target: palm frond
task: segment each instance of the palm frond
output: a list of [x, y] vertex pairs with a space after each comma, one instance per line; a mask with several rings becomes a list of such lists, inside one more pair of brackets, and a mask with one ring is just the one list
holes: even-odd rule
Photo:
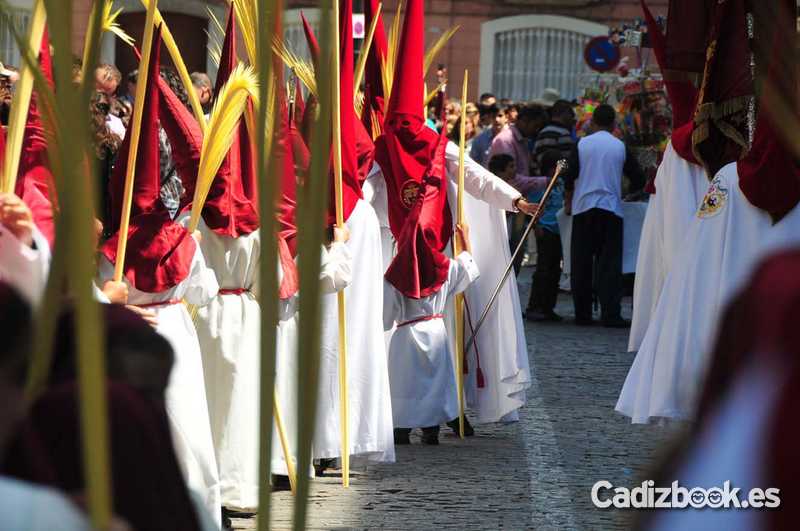
[[430, 68], [436, 57], [453, 36], [461, 27], [457, 25], [444, 32], [430, 48], [426, 52], [424, 58], [424, 67], [423, 76], [426, 76]]
[[281, 38], [274, 36], [272, 48], [274, 53], [279, 57], [287, 67], [294, 71], [295, 74], [314, 96], [318, 96], [316, 78], [313, 63], [304, 59], [289, 49]]
[[103, 13], [102, 32], [109, 32], [113, 34], [128, 46], [134, 46], [134, 40], [130, 35], [125, 32], [117, 22], [118, 17], [122, 11], [122, 7], [113, 12], [112, 11], [112, 2], [106, 2], [103, 9]]
[[402, 17], [401, 15], [402, 9], [402, 0], [397, 4], [397, 10], [389, 31], [388, 39], [388, 48], [387, 52], [386, 63], [383, 68], [384, 84], [385, 95], [388, 99], [391, 93], [394, 74], [398, 53], [399, 42], [400, 38]]
[[189, 227], [190, 231], [196, 230], [201, 212], [213, 181], [233, 142], [234, 136], [249, 98], [257, 98], [258, 84], [254, 71], [240, 63], [232, 72], [228, 80], [219, 92], [208, 122], [208, 130], [204, 137], [200, 158], [199, 168]]
[[258, 24], [259, 18], [255, 0], [233, 0], [233, 4], [237, 19], [237, 23], [243, 40], [250, 64], [253, 65], [257, 64], [257, 48]]
[[207, 48], [210, 56], [215, 65], [219, 67], [225, 34], [225, 29], [212, 9], [207, 8], [208, 15], [213, 24], [211, 30], [204, 30], [207, 36], [208, 40]]
[[424, 108], [426, 109], [430, 103], [436, 96], [436, 94], [444, 88], [447, 82], [442, 82], [432, 91], [427, 93], [424, 104]]

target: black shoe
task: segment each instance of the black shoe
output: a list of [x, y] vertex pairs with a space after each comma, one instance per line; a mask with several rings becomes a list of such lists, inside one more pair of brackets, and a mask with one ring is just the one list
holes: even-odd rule
[[546, 318], [548, 321], [555, 322], [559, 322], [563, 321], [563, 317], [551, 310], [551, 311], [545, 313]]
[[226, 507], [222, 507], [222, 512], [223, 518], [232, 519], [230, 518], [245, 519], [252, 518], [256, 516], [255, 512], [233, 510]]
[[288, 476], [282, 475], [272, 474], [272, 491], [282, 491], [291, 490], [291, 484]]
[[225, 509], [223, 507], [222, 512], [222, 520], [221, 518], [222, 528], [221, 526], [222, 531], [233, 531], [233, 527], [232, 522], [230, 518], [226, 513]]
[[421, 440], [422, 444], [429, 445], [439, 445], [439, 426], [431, 426], [433, 427], [422, 428], [422, 435]]
[[631, 321], [620, 317], [615, 319], [607, 320], [602, 321], [603, 326], [607, 328], [620, 328], [618, 329], [630, 328], [631, 324]]
[[536, 310], [532, 310], [528, 309], [525, 316], [528, 321], [535, 322], [542, 322], [548, 320], [548, 316], [544, 313], [540, 311]]
[[592, 326], [596, 324], [596, 323], [597, 322], [590, 318], [586, 319], [582, 318], [577, 318], [576, 316], [574, 323], [577, 326]]
[[404, 428], [394, 428], [394, 445], [410, 445], [410, 438], [409, 438], [411, 430]]
[[[467, 417], [464, 415], [464, 433], [465, 437], [469, 437], [474, 436], [474, 429], [469, 422]], [[457, 436], [459, 433], [459, 421], [458, 417], [448, 422], [447, 421], [447, 426], [451, 428]]]
[[315, 460], [313, 465], [315, 472], [315, 476], [321, 477], [324, 476], [326, 470], [335, 468], [336, 464], [336, 458], [320, 458], [322, 459]]

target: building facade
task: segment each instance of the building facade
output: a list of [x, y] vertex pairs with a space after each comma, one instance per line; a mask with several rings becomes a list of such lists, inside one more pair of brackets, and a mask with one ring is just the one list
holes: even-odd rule
[[[448, 28], [459, 26], [459, 30], [435, 61], [447, 67], [452, 88], [461, 86], [464, 71], [469, 70], [471, 99], [481, 92], [493, 92], [500, 96], [520, 100], [535, 99], [546, 88], [555, 88], [568, 98], [577, 96], [581, 76], [588, 72], [583, 60], [583, 48], [591, 37], [607, 34], [609, 27], [620, 26], [642, 16], [639, 0], [426, 0], [426, 41], [429, 46]], [[213, 75], [217, 69], [209, 52], [209, 36], [217, 33], [214, 16], [224, 23], [227, 1], [223, 0], [159, 0], [159, 7], [176, 38], [190, 70], [204, 70]], [[318, 25], [319, 13], [313, 0], [287, 0], [284, 24], [286, 39], [297, 53], [306, 53], [298, 14], [303, 11], [313, 24]], [[114, 5], [124, 9], [119, 21], [123, 28], [138, 40], [144, 21], [144, 9], [140, 0], [114, 0]], [[124, 74], [135, 67], [135, 60], [130, 49], [108, 37], [103, 41], [102, 60], [117, 64]], [[81, 50], [92, 0], [73, 0], [74, 50]], [[0, 61], [10, 64], [19, 64], [19, 53], [7, 28], [0, 24]], [[14, 24], [24, 29], [33, 0], [7, 0], [12, 5]], [[398, 0], [383, 0], [385, 21], [388, 28], [396, 11]], [[669, 0], [647, 0], [654, 12], [664, 14]], [[363, 0], [355, 0], [356, 12], [362, 9]], [[428, 85], [432, 87], [436, 82], [431, 71]]]

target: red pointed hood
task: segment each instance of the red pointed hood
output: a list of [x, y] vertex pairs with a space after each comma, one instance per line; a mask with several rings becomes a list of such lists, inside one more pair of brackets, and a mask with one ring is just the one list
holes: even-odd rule
[[229, 78], [233, 70], [238, 63], [237, 50], [237, 39], [235, 10], [233, 4], [230, 5], [223, 44], [220, 56], [220, 61], [214, 91], [215, 98], [219, 94], [222, 88]]
[[320, 47], [318, 41], [310, 24], [302, 12], [300, 14], [305, 35], [311, 58], [315, 68], [317, 70], [320, 54]]
[[[133, 198], [124, 273], [127, 280], [138, 290], [153, 293], [165, 291], [175, 286], [188, 276], [196, 248], [196, 243], [185, 228], [171, 220], [169, 213], [160, 200], [160, 163], [158, 129], [160, 103], [159, 76], [161, 38], [159, 29], [154, 36], [151, 58], [148, 68], [148, 84], [146, 89], [133, 190]], [[130, 151], [131, 135], [126, 135], [110, 182], [111, 228], [115, 233], [104, 245], [101, 250], [108, 260], [115, 263], [127, 163]]]
[[442, 254], [452, 234], [452, 216], [446, 199], [447, 177], [444, 156], [446, 138], [437, 134], [425, 125], [423, 114], [424, 91], [423, 78], [424, 13], [422, 0], [410, 0], [407, 6], [399, 49], [403, 50], [396, 67], [391, 98], [384, 126], [386, 131], [377, 139], [375, 157], [382, 169], [387, 185], [390, 229], [398, 242], [398, 253], [386, 274], [386, 279], [406, 296], [413, 298], [425, 297], [438, 290], [447, 277], [446, 259]]
[[663, 75], [667, 92], [673, 110], [673, 127], [676, 129], [684, 125], [692, 120], [697, 101], [697, 89], [688, 78], [679, 79], [673, 74], [672, 69], [667, 60], [667, 41], [671, 35], [664, 35], [644, 0], [640, 0], [652, 45], [655, 54]]
[[[205, 224], [218, 235], [234, 238], [254, 232], [259, 226], [257, 203], [255, 156], [250, 136], [244, 119], [242, 119], [228, 154], [211, 185], [202, 213]], [[215, 88], [215, 95], [218, 95], [239, 61], [236, 52], [236, 30], [235, 11], [231, 5]], [[194, 194], [189, 195], [187, 187], [187, 195], [190, 199]]]
[[[352, 0], [340, 0], [339, 23], [340, 47], [340, 115], [342, 154], [341, 166], [342, 170], [343, 212], [345, 222], [354, 209], [359, 199], [363, 198], [361, 187], [363, 181], [359, 177], [359, 168], [357, 152], [357, 141], [356, 124], [358, 120], [354, 110], [354, 54], [352, 20]], [[333, 176], [331, 171], [331, 181], [329, 215], [330, 224], [335, 223], [335, 200]]]
[[452, 229], [452, 222], [447, 202], [447, 179], [445, 157], [445, 149], [448, 141], [443, 131], [422, 182], [409, 188], [403, 188], [404, 198], [411, 204], [403, 226], [397, 238], [397, 254], [389, 266], [385, 274], [386, 280], [405, 296], [414, 299], [430, 296], [438, 291], [447, 279], [449, 270], [449, 260], [443, 252]]
[[[34, 223], [53, 247], [55, 234], [53, 203], [57, 204], [56, 190], [47, 152], [48, 143], [39, 108], [42, 103], [36, 90], [33, 90], [26, 122], [15, 193], [32, 208]], [[40, 47], [39, 62], [41, 72], [53, 90], [54, 84], [48, 32], [45, 27]]]
[[409, 118], [413, 117], [415, 122], [420, 121], [424, 127], [425, 118], [423, 114], [424, 100], [424, 77], [423, 73], [425, 49], [424, 38], [424, 0], [409, 0], [407, 4], [400, 42], [391, 95], [386, 114], [387, 121], [390, 117], [401, 115]]
[[751, 111], [754, 95], [754, 82], [750, 64], [751, 56], [747, 17], [748, 0], [727, 0], [714, 3], [711, 34], [705, 71], [699, 95], [693, 135], [693, 147], [696, 157], [706, 168], [709, 178], [713, 178], [722, 167], [739, 159], [749, 148], [752, 120]]
[[[424, 192], [422, 187], [429, 173], [440, 138], [434, 131], [426, 126], [422, 114], [424, 101], [422, 72], [423, 68], [424, 13], [422, 0], [411, 0], [407, 6], [401, 39], [399, 46], [403, 52], [398, 59], [395, 72], [391, 101], [384, 125], [385, 131], [375, 142], [375, 159], [380, 166], [387, 183], [389, 222], [394, 237], [398, 240], [418, 192]], [[452, 230], [451, 214], [445, 201], [438, 221], [441, 225], [436, 231], [441, 237], [434, 247], [441, 250], [448, 241]]]
[[[294, 127], [290, 124], [288, 94], [283, 89], [283, 64], [277, 56], [273, 54], [273, 66], [277, 77], [276, 81], [279, 115], [277, 126], [277, 134], [273, 136], [273, 156], [276, 162], [275, 167], [279, 174], [279, 183], [277, 211], [276, 215], [278, 224], [276, 237], [278, 258], [281, 266], [282, 277], [278, 292], [279, 299], [285, 300], [296, 294], [299, 288], [299, 275], [294, 258], [297, 254], [296, 197], [297, 180], [294, 153]], [[277, 24], [276, 32], [282, 35], [282, 28], [280, 18]]]
[[[800, 202], [800, 171], [788, 145], [776, 126], [781, 120], [785, 120], [787, 111], [776, 105], [764, 89], [762, 93], [753, 143], [749, 153], [737, 163], [740, 188], [751, 204], [769, 213], [775, 223], [779, 221]], [[797, 77], [795, 73], [794, 47], [790, 44], [796, 40], [794, 12], [796, 7], [792, 0], [775, 0], [769, 3], [772, 7], [762, 7], [763, 11], [757, 11], [756, 21], [762, 22], [760, 27], [769, 28], [770, 32], [756, 42], [757, 64], [768, 65], [768, 74], [763, 85], [770, 88], [780, 98], [788, 101], [788, 112], [793, 113], [795, 121], [799, 118], [797, 110]]]
[[[373, 132], [380, 134], [383, 130], [385, 94], [382, 71], [388, 54], [388, 44], [383, 22], [382, 14], [378, 14], [378, 20], [366, 64], [364, 76], [364, 90], [365, 100], [361, 120], [365, 129], [372, 138], [376, 138]], [[381, 0], [365, 0], [364, 6], [366, 27], [370, 28]]]

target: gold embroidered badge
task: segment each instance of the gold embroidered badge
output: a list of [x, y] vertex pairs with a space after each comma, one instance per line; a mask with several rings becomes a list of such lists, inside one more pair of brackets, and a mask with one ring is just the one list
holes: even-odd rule
[[407, 180], [402, 186], [400, 192], [402, 204], [408, 209], [411, 209], [418, 199], [422, 187], [420, 183], [412, 180]]
[[710, 218], [720, 213], [724, 208], [727, 202], [729, 190], [721, 185], [719, 178], [713, 181], [700, 206], [697, 214], [699, 218]]

